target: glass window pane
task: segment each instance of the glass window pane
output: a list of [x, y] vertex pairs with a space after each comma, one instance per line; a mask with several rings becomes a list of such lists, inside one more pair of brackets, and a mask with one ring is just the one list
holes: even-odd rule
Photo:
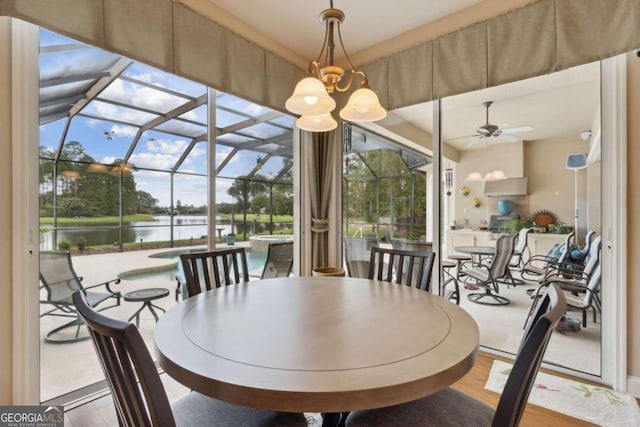
[[122, 75], [151, 84], [161, 87], [168, 88], [172, 90], [194, 98], [204, 95], [207, 91], [206, 86], [200, 84], [165, 72], [150, 66], [136, 62], [127, 68]]
[[141, 125], [145, 124], [158, 117], [158, 115], [119, 106], [95, 100], [89, 103], [82, 112], [89, 115], [94, 116], [108, 120], [123, 122], [126, 124]]
[[158, 112], [163, 114], [189, 101], [187, 98], [176, 96], [160, 90], [120, 79], [115, 79], [99, 96], [99, 98], [118, 102]]
[[246, 114], [252, 117], [256, 117], [266, 113], [272, 111], [272, 110], [268, 108], [234, 96], [227, 94], [225, 94], [218, 97], [216, 101], [217, 105], [225, 107], [231, 110]]
[[177, 120], [173, 119], [175, 120], [170, 120], [155, 127], [155, 129], [169, 133], [191, 137], [194, 138], [204, 136], [207, 132], [207, 125], [199, 125], [188, 122], [181, 120]]
[[274, 126], [270, 125], [267, 123], [260, 123], [249, 127], [245, 128], [240, 131], [243, 134], [251, 136], [257, 138], [261, 139], [265, 139], [285, 134], [287, 130]]
[[206, 126], [208, 122], [208, 105], [202, 105], [181, 115], [178, 117], [188, 120], [194, 121]]

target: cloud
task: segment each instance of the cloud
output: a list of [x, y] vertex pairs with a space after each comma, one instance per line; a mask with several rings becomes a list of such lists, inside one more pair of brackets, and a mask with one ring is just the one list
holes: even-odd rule
[[113, 125], [110, 129], [111, 132], [115, 135], [121, 137], [134, 137], [137, 133], [138, 129], [134, 127], [130, 126], [120, 125]]
[[[146, 146], [147, 150], [152, 153], [174, 154], [181, 155], [184, 151], [188, 145], [188, 142], [184, 140], [174, 140], [158, 139], [152, 138], [147, 141]], [[176, 156], [177, 161], [178, 156]]]
[[116, 157], [114, 156], [104, 156], [101, 163], [108, 164], [112, 164], [116, 159]]
[[140, 153], [136, 154], [133, 154], [130, 159], [130, 163], [131, 163], [137, 167], [154, 169], [167, 170], [171, 168], [175, 164], [177, 160], [177, 156], [171, 154], [151, 153]]

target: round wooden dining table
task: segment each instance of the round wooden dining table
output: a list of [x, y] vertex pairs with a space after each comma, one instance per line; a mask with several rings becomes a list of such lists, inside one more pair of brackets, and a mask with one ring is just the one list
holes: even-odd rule
[[477, 357], [479, 341], [478, 327], [470, 315], [454, 304], [431, 293], [400, 285], [362, 279], [335, 277], [291, 277], [255, 281], [215, 289], [187, 299], [170, 309], [156, 325], [154, 338], [158, 363], [170, 376], [191, 389], [221, 400], [250, 407], [280, 411], [334, 413], [387, 406], [413, 400], [436, 392], [454, 383], [471, 369]]

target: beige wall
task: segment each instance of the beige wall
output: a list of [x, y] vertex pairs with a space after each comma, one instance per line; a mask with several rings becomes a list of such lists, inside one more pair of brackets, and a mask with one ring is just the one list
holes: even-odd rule
[[638, 334], [640, 330], [640, 285], [640, 227], [640, 197], [638, 190], [640, 179], [640, 121], [636, 119], [640, 116], [640, 60], [631, 53], [628, 57], [627, 82], [628, 87], [627, 94], [627, 132], [628, 136], [627, 153], [627, 204], [628, 210], [627, 215], [628, 219], [627, 224], [627, 285], [628, 341], [628, 369], [629, 375], [640, 376], [640, 338]]
[[10, 19], [5, 17], [0, 17], [0, 191], [1, 199], [5, 202], [0, 204], [0, 230], [0, 295], [3, 295], [0, 299], [0, 404], [4, 405], [12, 403], [12, 308], [12, 294], [11, 245], [12, 241], [11, 226], [12, 222], [11, 207], [11, 180], [11, 85], [10, 79], [11, 63], [11, 54]]
[[[523, 177], [523, 142], [515, 143], [491, 145], [486, 148], [459, 152], [459, 161], [455, 169], [455, 195], [456, 199], [455, 208], [455, 219], [458, 225], [462, 225], [465, 218], [469, 220], [470, 226], [475, 227], [480, 226], [481, 221], [489, 221], [489, 215], [496, 213], [496, 203], [498, 199], [493, 197], [485, 197], [484, 192], [484, 182], [464, 181], [471, 172], [478, 172], [484, 175], [496, 169], [504, 171], [508, 178]], [[472, 191], [468, 196], [463, 196], [460, 190], [464, 185]], [[471, 201], [475, 196], [483, 203], [477, 208], [472, 205]], [[521, 198], [514, 198], [514, 201], [519, 202]]]
[[[540, 210], [548, 210], [554, 213], [557, 217], [559, 224], [574, 225], [574, 172], [565, 168], [567, 156], [573, 153], [587, 153], [589, 146], [577, 136], [569, 138], [558, 138], [535, 141], [526, 141], [524, 151], [524, 168], [525, 174], [529, 179], [529, 204], [530, 216]], [[588, 170], [578, 171], [579, 230], [580, 236], [585, 232], [587, 217], [587, 178]], [[598, 169], [600, 165], [596, 164], [590, 169]], [[599, 196], [596, 205], [600, 206]]]

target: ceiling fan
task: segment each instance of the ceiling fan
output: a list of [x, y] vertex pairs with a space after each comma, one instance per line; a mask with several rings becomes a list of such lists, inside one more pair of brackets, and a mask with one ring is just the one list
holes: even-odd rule
[[500, 127], [489, 122], [489, 109], [493, 102], [494, 101], [487, 101], [482, 103], [486, 110], [486, 119], [485, 124], [477, 128], [475, 134], [452, 139], [458, 139], [474, 137], [475, 139], [469, 144], [473, 144], [475, 140], [489, 138], [495, 138], [507, 142], [518, 142], [522, 140], [520, 137], [511, 134], [516, 133], [532, 131], [534, 129], [530, 126], [523, 126], [501, 129]]

